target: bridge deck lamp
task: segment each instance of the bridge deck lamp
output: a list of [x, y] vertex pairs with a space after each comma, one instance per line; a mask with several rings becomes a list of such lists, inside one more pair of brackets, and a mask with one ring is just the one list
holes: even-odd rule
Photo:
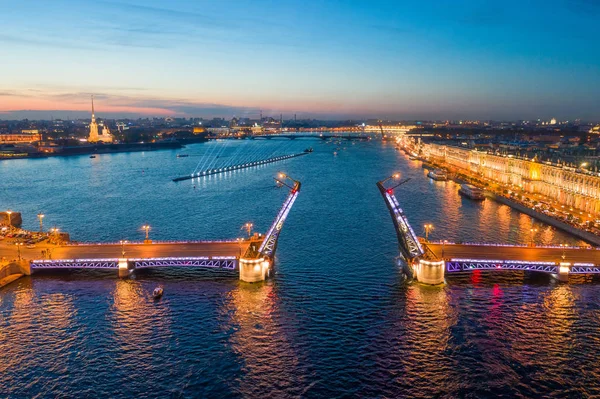
[[149, 233], [150, 227], [147, 223], [146, 225], [143, 225], [142, 228], [145, 232], [145, 241], [149, 241]]
[[428, 240], [428, 236], [433, 227], [433, 225], [431, 224], [426, 224], [424, 225], [425, 231], [426, 236], [425, 238], [427, 242]]
[[253, 225], [253, 224], [249, 222], [245, 224], [240, 228], [242, 229], [246, 229], [248, 233], [248, 237], [250, 238], [251, 236]]
[[22, 260], [21, 253], [21, 246], [24, 244], [21, 242], [15, 242], [16, 247], [17, 245], [18, 256], [18, 260], [20, 261]]
[[530, 229], [531, 237], [530, 239], [531, 243], [532, 248], [534, 245], [534, 241], [535, 233], [537, 233], [538, 229], [536, 228], [532, 228]]
[[[294, 179], [282, 172], [278, 172], [278, 177], [274, 178], [277, 183], [283, 185], [284, 185], [289, 188], [294, 192], [298, 191], [300, 187], [300, 182]], [[293, 182], [293, 186], [289, 185], [286, 181], [287, 180]]]
[[128, 241], [126, 240], [120, 240], [121, 248], [121, 254], [123, 258], [125, 255], [125, 249], [124, 247], [126, 243], [127, 245]]
[[393, 190], [400, 186], [401, 185], [412, 179], [408, 178], [401, 181], [397, 184], [391, 187], [387, 188], [385, 188], [385, 183], [390, 180], [395, 180], [400, 178], [400, 173], [394, 173], [394, 174], [381, 181], [378, 182], [377, 185], [383, 188], [389, 194], [393, 194]]
[[6, 213], [8, 216], [8, 225], [10, 229], [12, 227], [11, 218], [11, 214], [14, 213], [10, 210], [7, 210]]
[[39, 220], [40, 228], [40, 232], [43, 232], [43, 219], [45, 216], [44, 214], [40, 213], [38, 214], [37, 215], [37, 216]]

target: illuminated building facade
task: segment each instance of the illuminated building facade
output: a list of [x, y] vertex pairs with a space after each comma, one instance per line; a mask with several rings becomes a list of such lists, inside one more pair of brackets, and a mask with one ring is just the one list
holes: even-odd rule
[[98, 134], [98, 123], [96, 122], [94, 108], [93, 95], [92, 98], [92, 113], [90, 127], [90, 131], [88, 139], [88, 142], [95, 143], [100, 141], [106, 143], [112, 143], [113, 138], [106, 124], [104, 124], [101, 135]]
[[515, 186], [529, 193], [537, 193], [546, 196], [567, 207], [571, 207], [592, 214], [600, 214], [600, 176], [584, 173], [579, 173], [575, 169], [523, 159], [518, 159], [513, 157], [496, 155], [478, 151], [434, 144], [424, 144], [422, 149], [426, 157], [439, 162], [448, 164], [454, 167], [482, 177], [508, 187]]
[[31, 143], [41, 140], [41, 135], [37, 129], [27, 129], [22, 131], [19, 133], [0, 133], [0, 143], [3, 144]]

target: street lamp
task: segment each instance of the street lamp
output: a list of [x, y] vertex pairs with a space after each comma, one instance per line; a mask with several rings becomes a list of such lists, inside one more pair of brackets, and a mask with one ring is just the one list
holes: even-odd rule
[[252, 223], [248, 222], [242, 226], [242, 229], [246, 229], [248, 233], [248, 237], [252, 237], [251, 236], [253, 225]]
[[[300, 182], [294, 179], [282, 172], [279, 172], [277, 177], [274, 178], [277, 184], [282, 186], [284, 185], [289, 188], [295, 192], [297, 192], [300, 188]], [[293, 186], [290, 185], [286, 183], [286, 180], [293, 182]]]
[[21, 242], [15, 242], [16, 247], [17, 245], [18, 256], [18, 260], [20, 261], [22, 260], [21, 255], [21, 246], [24, 244]]
[[433, 227], [433, 225], [431, 224], [424, 224], [425, 232], [426, 237], [425, 238], [427, 242], [428, 240], [428, 236], [430, 232], [430, 231]]
[[409, 178], [405, 179], [401, 181], [395, 185], [389, 188], [387, 188], [383, 185], [388, 181], [394, 179], [399, 179], [401, 175], [399, 175], [401, 174], [396, 172], [382, 181], [377, 182], [377, 185], [380, 189], [382, 193], [385, 192], [390, 195], [393, 194], [393, 190], [403, 184], [409, 181], [411, 179]]
[[539, 230], [536, 228], [531, 228], [530, 231], [531, 235], [530, 239], [530, 243], [533, 248], [534, 245], [534, 239], [535, 233]]
[[126, 240], [120, 240], [121, 248], [121, 254], [124, 259], [125, 253], [124, 245], [129, 242]]
[[566, 256], [566, 247], [569, 245], [565, 244], [560, 244], [560, 246], [562, 249], [562, 256], [561, 256], [563, 263], [564, 263]]
[[150, 241], [149, 238], [149, 234], [150, 226], [147, 224], [142, 226], [142, 229], [145, 230], [145, 243]]
[[8, 223], [9, 229], [12, 228], [11, 218], [11, 214], [14, 213], [10, 210], [7, 210], [6, 212], [8, 216]]
[[38, 220], [39, 218], [40, 228], [40, 232], [43, 232], [43, 219], [45, 216], [44, 214], [40, 213], [38, 215], [37, 213]]

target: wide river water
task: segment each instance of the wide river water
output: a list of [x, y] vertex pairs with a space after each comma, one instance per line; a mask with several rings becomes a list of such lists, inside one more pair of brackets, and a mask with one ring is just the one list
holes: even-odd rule
[[[430, 181], [418, 161], [410, 161], [390, 144], [378, 142], [343, 142], [336, 157], [334, 144], [300, 139], [292, 141], [268, 140], [213, 142], [193, 145], [181, 150], [0, 162], [0, 208], [23, 212], [24, 228], [38, 229], [36, 214], [43, 211], [45, 228], [56, 226], [78, 241], [141, 240], [143, 223], [151, 225], [150, 237], [158, 240], [235, 238], [243, 235], [242, 224], [252, 221], [257, 231], [267, 231], [287, 192], [274, 186], [273, 177], [280, 170], [303, 182], [302, 190], [280, 236], [274, 279], [258, 284], [240, 283], [234, 275], [212, 271], [171, 269], [138, 271], [129, 279], [120, 279], [112, 272], [90, 271], [41, 273], [20, 280], [0, 290], [0, 397], [157, 397], [475, 397], [581, 397], [600, 394], [600, 283], [590, 278], [559, 285], [546, 276], [502, 273], [449, 277], [445, 286], [431, 287], [403, 280], [395, 260], [398, 250], [393, 224], [375, 183], [397, 171], [412, 179], [397, 190], [397, 196], [416, 232], [421, 235], [425, 222], [434, 224], [430, 240], [528, 243], [533, 219], [489, 200], [479, 204], [458, 196], [456, 183]], [[230, 155], [252, 153], [260, 145], [267, 152], [293, 153], [313, 145], [314, 153], [288, 161], [175, 184], [170, 179], [191, 173], [205, 154], [218, 154], [225, 163]], [[537, 243], [582, 243], [535, 221]], [[159, 283], [166, 287], [163, 300], [153, 302], [150, 291]]]

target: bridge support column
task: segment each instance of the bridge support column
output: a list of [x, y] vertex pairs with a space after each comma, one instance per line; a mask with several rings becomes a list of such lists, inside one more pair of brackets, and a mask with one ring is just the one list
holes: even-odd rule
[[264, 281], [268, 275], [270, 269], [271, 263], [268, 259], [263, 258], [253, 259], [239, 258], [239, 264], [240, 280], [251, 283], [254, 282]]
[[560, 282], [568, 282], [571, 264], [567, 262], [561, 262], [560, 264], [559, 262], [558, 274], [552, 274], [552, 277], [559, 281]]
[[118, 269], [119, 277], [121, 278], [125, 278], [129, 276], [130, 272], [128, 265], [128, 260], [122, 258], [118, 260]]
[[438, 285], [444, 283], [445, 273], [445, 261], [442, 260], [438, 261], [429, 261], [420, 259], [417, 263], [414, 264], [414, 268], [416, 271], [416, 277], [417, 281], [425, 284]]
[[[32, 274], [30, 261], [25, 260], [16, 261], [16, 262], [12, 264], [15, 266], [19, 273], [23, 274], [28, 276]], [[14, 267], [13, 269], [12, 267], [13, 271], [12, 273], [16, 273], [17, 272]]]

